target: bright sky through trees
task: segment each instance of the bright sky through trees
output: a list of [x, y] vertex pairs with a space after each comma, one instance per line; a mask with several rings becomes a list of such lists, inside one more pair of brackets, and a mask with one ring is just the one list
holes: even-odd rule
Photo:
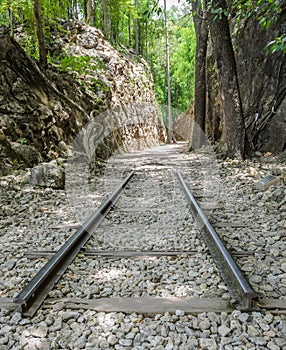
[[[167, 9], [168, 10], [174, 5], [178, 7], [182, 6], [187, 1], [183, 0], [168, 0], [166, 1]], [[164, 5], [164, 0], [159, 0], [159, 3], [162, 8]]]

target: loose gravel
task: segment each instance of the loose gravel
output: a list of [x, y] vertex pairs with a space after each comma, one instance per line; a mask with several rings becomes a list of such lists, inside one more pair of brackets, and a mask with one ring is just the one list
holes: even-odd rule
[[[77, 171], [87, 168], [85, 164], [66, 164], [67, 190], [31, 188], [27, 182], [27, 173], [0, 178], [0, 225], [1, 265], [0, 298], [13, 298], [47, 260], [43, 258], [30, 259], [25, 252], [44, 250], [57, 250], [74, 231], [77, 224], [83, 221], [106, 196], [111, 193], [130, 171], [135, 170], [135, 175], [116, 205], [88, 243], [86, 248], [100, 250], [174, 250], [183, 251], [176, 257], [163, 257], [143, 259], [117, 258], [96, 258], [80, 253], [50, 294], [50, 298], [78, 298], [167, 296], [230, 299], [228, 292], [197, 229], [176, 177], [176, 170], [180, 171], [211, 222], [231, 250], [252, 253], [246, 256], [235, 258], [255, 289], [264, 298], [286, 299], [286, 207], [285, 188], [283, 184], [273, 186], [264, 192], [256, 190], [255, 183], [265, 176], [271, 174], [280, 176], [286, 172], [285, 162], [271, 155], [262, 156], [251, 161], [218, 160], [209, 148], [188, 154], [185, 143], [158, 147], [129, 154], [118, 154], [109, 159], [104, 169], [91, 179], [87, 176], [75, 177]], [[183, 310], [177, 310], [175, 314], [170, 313], [150, 315], [51, 308], [41, 308], [32, 319], [23, 317], [18, 312], [1, 309], [0, 314], [0, 349], [139, 349], [237, 349], [286, 349], [286, 328], [285, 315], [271, 312], [243, 312], [236, 310], [230, 313], [205, 312], [195, 315], [186, 314]]]

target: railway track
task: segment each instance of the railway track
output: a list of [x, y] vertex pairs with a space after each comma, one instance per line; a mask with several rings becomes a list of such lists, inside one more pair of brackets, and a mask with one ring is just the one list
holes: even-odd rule
[[[61, 278], [69, 278], [71, 282], [81, 284], [84, 278], [93, 284], [89, 293], [84, 282], [83, 289], [84, 298], [69, 297], [74, 294], [66, 291], [66, 298], [61, 299], [61, 305], [71, 308], [91, 308], [103, 311], [152, 312], [174, 311], [180, 309], [197, 312], [204, 310], [225, 311], [235, 308], [248, 311], [257, 310], [260, 306], [269, 307], [266, 301], [259, 299], [258, 293], [254, 290], [201, 209], [184, 180], [180, 172], [177, 176], [182, 188], [175, 187], [177, 192], [165, 191], [163, 180], [158, 184], [152, 183], [152, 171], [139, 173], [131, 172], [124, 181], [100, 206], [89, 218], [62, 246], [57, 252], [33, 252], [32, 256], [45, 256], [50, 259], [14, 299], [14, 303], [18, 305], [18, 310], [25, 316], [33, 316], [52, 290], [56, 297]], [[210, 257], [201, 238], [203, 237], [222, 277], [217, 277], [221, 290], [217, 297], [190, 298], [187, 292], [183, 291], [184, 285], [190, 283], [197, 286], [199, 292], [201, 279], [198, 273], [189, 270], [195, 270], [196, 264], [206, 264], [205, 276], [209, 281], [201, 288], [213, 290], [212, 281], [216, 272]], [[138, 263], [137, 278], [135, 283], [128, 284], [129, 294], [109, 296], [110, 283], [105, 283], [101, 297], [97, 297], [98, 286], [105, 277], [115, 283], [132, 277], [127, 265]], [[183, 203], [178, 193], [184, 193], [190, 204], [192, 217], [187, 206], [178, 210], [181, 215], [179, 219], [172, 218], [171, 222], [164, 223], [159, 217], [167, 213], [170, 199], [179, 206]], [[144, 197], [144, 186], [139, 184], [142, 177], [151, 182], [155, 189], [154, 197]], [[156, 241], [156, 233], [159, 229], [168, 232], [165, 237], [166, 242]], [[167, 293], [170, 284], [179, 286], [174, 297]], [[90, 267], [101, 268], [101, 274], [88, 276]], [[122, 193], [128, 198], [127, 204], [116, 205]], [[172, 263], [176, 259], [180, 259], [182, 272], [178, 272]], [[113, 269], [112, 261], [122, 260], [121, 269]], [[170, 265], [169, 271], [160, 270], [161, 260]], [[148, 278], [143, 278], [146, 283], [140, 283], [140, 275], [148, 270]], [[164, 282], [164, 290], [159, 293], [155, 285]], [[184, 243], [185, 249], [176, 249], [177, 240]], [[134, 196], [130, 193], [134, 190], [137, 185], [137, 197], [134, 204]], [[203, 235], [197, 234], [196, 223]], [[120, 218], [125, 215], [125, 221], [122, 226]], [[77, 276], [77, 270], [82, 272], [83, 277]], [[121, 244], [121, 236], [125, 237], [125, 243]], [[51, 303], [59, 303], [55, 297]], [[130, 224], [126, 215], [132, 217]], [[158, 208], [158, 197], [162, 204]], [[136, 184], [132, 185], [133, 179], [137, 179]], [[172, 249], [165, 249], [169, 243]], [[147, 287], [148, 293], [141, 292]], [[229, 298], [225, 296], [227, 287]], [[126, 248], [126, 236], [129, 243]], [[74, 269], [71, 264], [77, 265]]]

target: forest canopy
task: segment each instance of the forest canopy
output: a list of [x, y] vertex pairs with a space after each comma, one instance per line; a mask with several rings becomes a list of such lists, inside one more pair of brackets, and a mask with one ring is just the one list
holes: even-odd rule
[[[81, 20], [102, 30], [105, 37], [118, 49], [122, 47], [128, 48], [135, 54], [144, 58], [149, 64], [154, 74], [155, 91], [158, 103], [164, 106], [167, 102], [166, 79], [164, 15], [162, 3], [155, 0], [104, 0], [100, 1], [92, 0], [39, 0], [39, 4], [43, 26], [43, 33], [47, 42], [49, 41], [49, 33], [50, 27], [57, 27], [61, 25], [58, 19], [67, 20]], [[168, 13], [169, 22], [171, 77], [172, 99], [172, 106], [175, 110], [174, 117], [180, 112], [187, 109], [193, 97], [194, 69], [195, 55], [195, 35], [190, 7], [187, 3], [183, 6], [172, 6]], [[26, 42], [26, 52], [39, 59], [39, 53], [34, 12], [34, 0], [0, 0], [0, 23], [9, 25], [12, 31], [15, 27], [22, 26], [28, 34]], [[52, 59], [47, 52], [49, 62], [52, 63]]]
[[[140, 55], [146, 59], [154, 73], [156, 95], [159, 104], [165, 105], [167, 102], [165, 61], [163, 1], [153, 0], [21, 0], [0, 0], [0, 22], [10, 26], [11, 30], [16, 26], [23, 26], [31, 38], [26, 43], [26, 50], [37, 58], [39, 54], [35, 26], [35, 2], [38, 2], [43, 23], [43, 31], [48, 41], [48, 30], [50, 26], [59, 26], [58, 19], [68, 20], [72, 19], [81, 20], [102, 30], [105, 36], [109, 40], [117, 47], [123, 46], [134, 50], [135, 54]], [[194, 29], [192, 17], [192, 8], [197, 1], [185, 0], [171, 1], [177, 6], [168, 6], [170, 54], [172, 106], [177, 110], [185, 111], [194, 97], [194, 79], [196, 35]], [[228, 3], [233, 6], [228, 8], [229, 14], [236, 17], [236, 21], [241, 21], [245, 18], [253, 16], [265, 27], [269, 26], [283, 10], [285, 4], [278, 0], [260, 0], [256, 2], [248, 0], [235, 0]], [[272, 53], [281, 50], [286, 50], [286, 33], [273, 39], [268, 45], [268, 51]], [[207, 6], [218, 19], [222, 15], [222, 10], [215, 1], [207, 1]]]

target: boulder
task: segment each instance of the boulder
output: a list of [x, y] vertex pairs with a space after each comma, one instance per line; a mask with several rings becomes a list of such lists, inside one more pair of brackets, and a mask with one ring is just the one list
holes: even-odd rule
[[32, 168], [30, 176], [30, 182], [31, 186], [57, 189], [64, 189], [65, 185], [65, 174], [63, 166], [58, 165], [56, 161], [52, 161], [47, 163], [43, 163]]
[[11, 143], [13, 149], [20, 158], [24, 162], [26, 166], [30, 167], [35, 165], [39, 163], [42, 160], [40, 152], [36, 150], [34, 146], [30, 145], [23, 144], [15, 142]]

